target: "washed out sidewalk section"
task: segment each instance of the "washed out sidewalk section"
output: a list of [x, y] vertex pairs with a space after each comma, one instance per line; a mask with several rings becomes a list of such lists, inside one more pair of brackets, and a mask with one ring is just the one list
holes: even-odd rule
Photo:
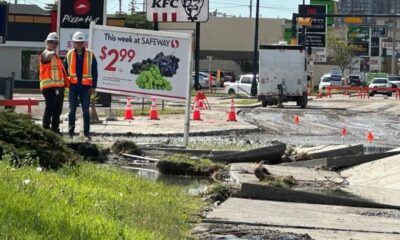
[[[106, 117], [100, 117], [102, 123], [98, 124], [91, 124], [91, 132], [96, 135], [109, 134], [121, 135], [128, 134], [158, 135], [183, 134], [185, 118], [184, 114], [176, 115], [159, 115], [160, 120], [149, 120], [149, 116], [135, 116], [135, 120], [123, 120], [122, 116], [118, 117], [118, 121], [106, 121]], [[229, 108], [228, 104], [222, 107], [221, 106], [215, 107], [213, 103], [213, 110], [205, 109], [201, 109], [201, 115], [202, 121], [190, 121], [190, 133], [198, 133], [219, 132], [239, 130], [244, 131], [248, 130], [250, 131], [258, 129], [258, 127], [240, 120], [240, 117], [237, 122], [226, 122]], [[43, 114], [45, 105], [41, 94], [18, 94], [16, 98], [31, 98], [41, 101], [39, 105], [33, 108], [32, 116], [37, 124], [41, 124]], [[66, 118], [68, 111], [68, 102], [66, 99], [64, 102], [62, 117], [62, 122], [59, 129], [65, 134], [68, 129], [68, 122]], [[82, 121], [82, 114], [78, 106], [76, 128], [76, 133], [81, 129]], [[109, 112], [109, 108], [96, 107], [97, 112], [104, 116]], [[17, 107], [16, 112], [26, 113], [26, 108]], [[115, 108], [113, 103], [113, 110], [120, 109], [124, 109], [123, 104]], [[189, 117], [192, 118], [192, 109]], [[159, 105], [158, 112], [161, 112]], [[138, 107], [135, 105], [134, 110]]]

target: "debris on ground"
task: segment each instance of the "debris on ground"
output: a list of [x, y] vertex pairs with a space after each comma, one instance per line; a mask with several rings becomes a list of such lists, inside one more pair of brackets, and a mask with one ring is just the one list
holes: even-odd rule
[[114, 153], [117, 154], [127, 153], [128, 154], [140, 155], [142, 154], [141, 151], [135, 142], [130, 141], [126, 140], [117, 140], [112, 146], [111, 148]]
[[257, 166], [254, 171], [255, 176], [263, 183], [269, 186], [282, 187], [293, 187], [291, 186], [297, 185], [297, 181], [292, 177], [294, 176], [277, 176], [273, 175], [264, 167], [263, 162], [260, 162]]
[[288, 146], [285, 151], [282, 157], [282, 162], [293, 162], [306, 161], [311, 159], [307, 153], [305, 152], [299, 152], [292, 146]]
[[206, 200], [204, 201], [214, 204], [214, 205], [218, 205], [225, 201], [229, 198], [235, 196], [239, 191], [240, 190], [238, 185], [236, 184], [222, 182], [218, 182], [208, 187], [207, 191], [206, 191], [199, 196], [201, 196]]
[[215, 172], [219, 170], [224, 168], [224, 165], [218, 163], [214, 163], [214, 162], [208, 159], [203, 159], [195, 157], [191, 157], [190, 155], [180, 154], [175, 154], [165, 157], [167, 158], [162, 159], [157, 163], [157, 167], [160, 173], [168, 175], [181, 175], [204, 176], [211, 176]]
[[203, 223], [200, 227], [196, 228], [195, 233], [200, 240], [224, 240], [229, 239], [236, 240], [236, 239], [257, 240], [314, 240], [307, 234], [298, 234], [290, 232], [284, 232], [277, 230], [273, 230], [266, 228], [258, 226], [241, 225], [223, 224], [215, 224]]
[[67, 144], [70, 148], [74, 150], [76, 153], [80, 155], [86, 160], [94, 162], [103, 163], [107, 161], [107, 155], [110, 151], [107, 149], [100, 149], [97, 145], [87, 142], [72, 142]]

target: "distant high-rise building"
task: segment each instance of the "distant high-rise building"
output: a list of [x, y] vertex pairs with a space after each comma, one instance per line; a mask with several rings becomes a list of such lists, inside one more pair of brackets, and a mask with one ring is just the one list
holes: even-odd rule
[[[339, 0], [338, 5], [338, 13], [343, 14], [391, 14], [400, 13], [400, 0]], [[368, 18], [367, 21], [369, 23], [374, 23], [376, 19]]]

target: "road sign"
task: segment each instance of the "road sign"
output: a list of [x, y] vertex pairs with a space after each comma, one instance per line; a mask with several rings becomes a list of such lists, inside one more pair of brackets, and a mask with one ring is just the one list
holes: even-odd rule
[[371, 36], [374, 37], [387, 37], [387, 27], [385, 26], [374, 26], [372, 27], [371, 28]]
[[157, 22], [207, 22], [209, 15], [209, 0], [199, 0], [195, 1], [189, 0], [147, 0], [147, 7], [146, 16], [148, 21]]
[[[326, 31], [326, 18], [324, 17], [312, 17], [312, 22], [311, 26], [307, 27], [307, 33], [311, 32], [315, 33], [319, 32], [320, 33], [325, 33]], [[322, 14], [326, 14], [326, 6], [322, 5], [299, 5], [299, 14], [308, 14], [313, 15]]]
[[[325, 48], [326, 46], [326, 36], [325, 34], [311, 33], [307, 33], [306, 36], [306, 40], [304, 44], [305, 46], [309, 46], [311, 43], [311, 47], [316, 47]], [[298, 34], [300, 35], [298, 36], [299, 42], [303, 42], [303, 39], [302, 34]]]
[[343, 21], [345, 22], [343, 23], [352, 24], [363, 24], [363, 17], [344, 17]]

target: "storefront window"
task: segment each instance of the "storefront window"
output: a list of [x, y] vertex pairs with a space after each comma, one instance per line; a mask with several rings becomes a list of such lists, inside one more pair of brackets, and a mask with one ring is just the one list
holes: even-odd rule
[[22, 50], [21, 61], [21, 78], [24, 80], [38, 80], [39, 78], [39, 67], [38, 58], [41, 52], [42, 51]]

